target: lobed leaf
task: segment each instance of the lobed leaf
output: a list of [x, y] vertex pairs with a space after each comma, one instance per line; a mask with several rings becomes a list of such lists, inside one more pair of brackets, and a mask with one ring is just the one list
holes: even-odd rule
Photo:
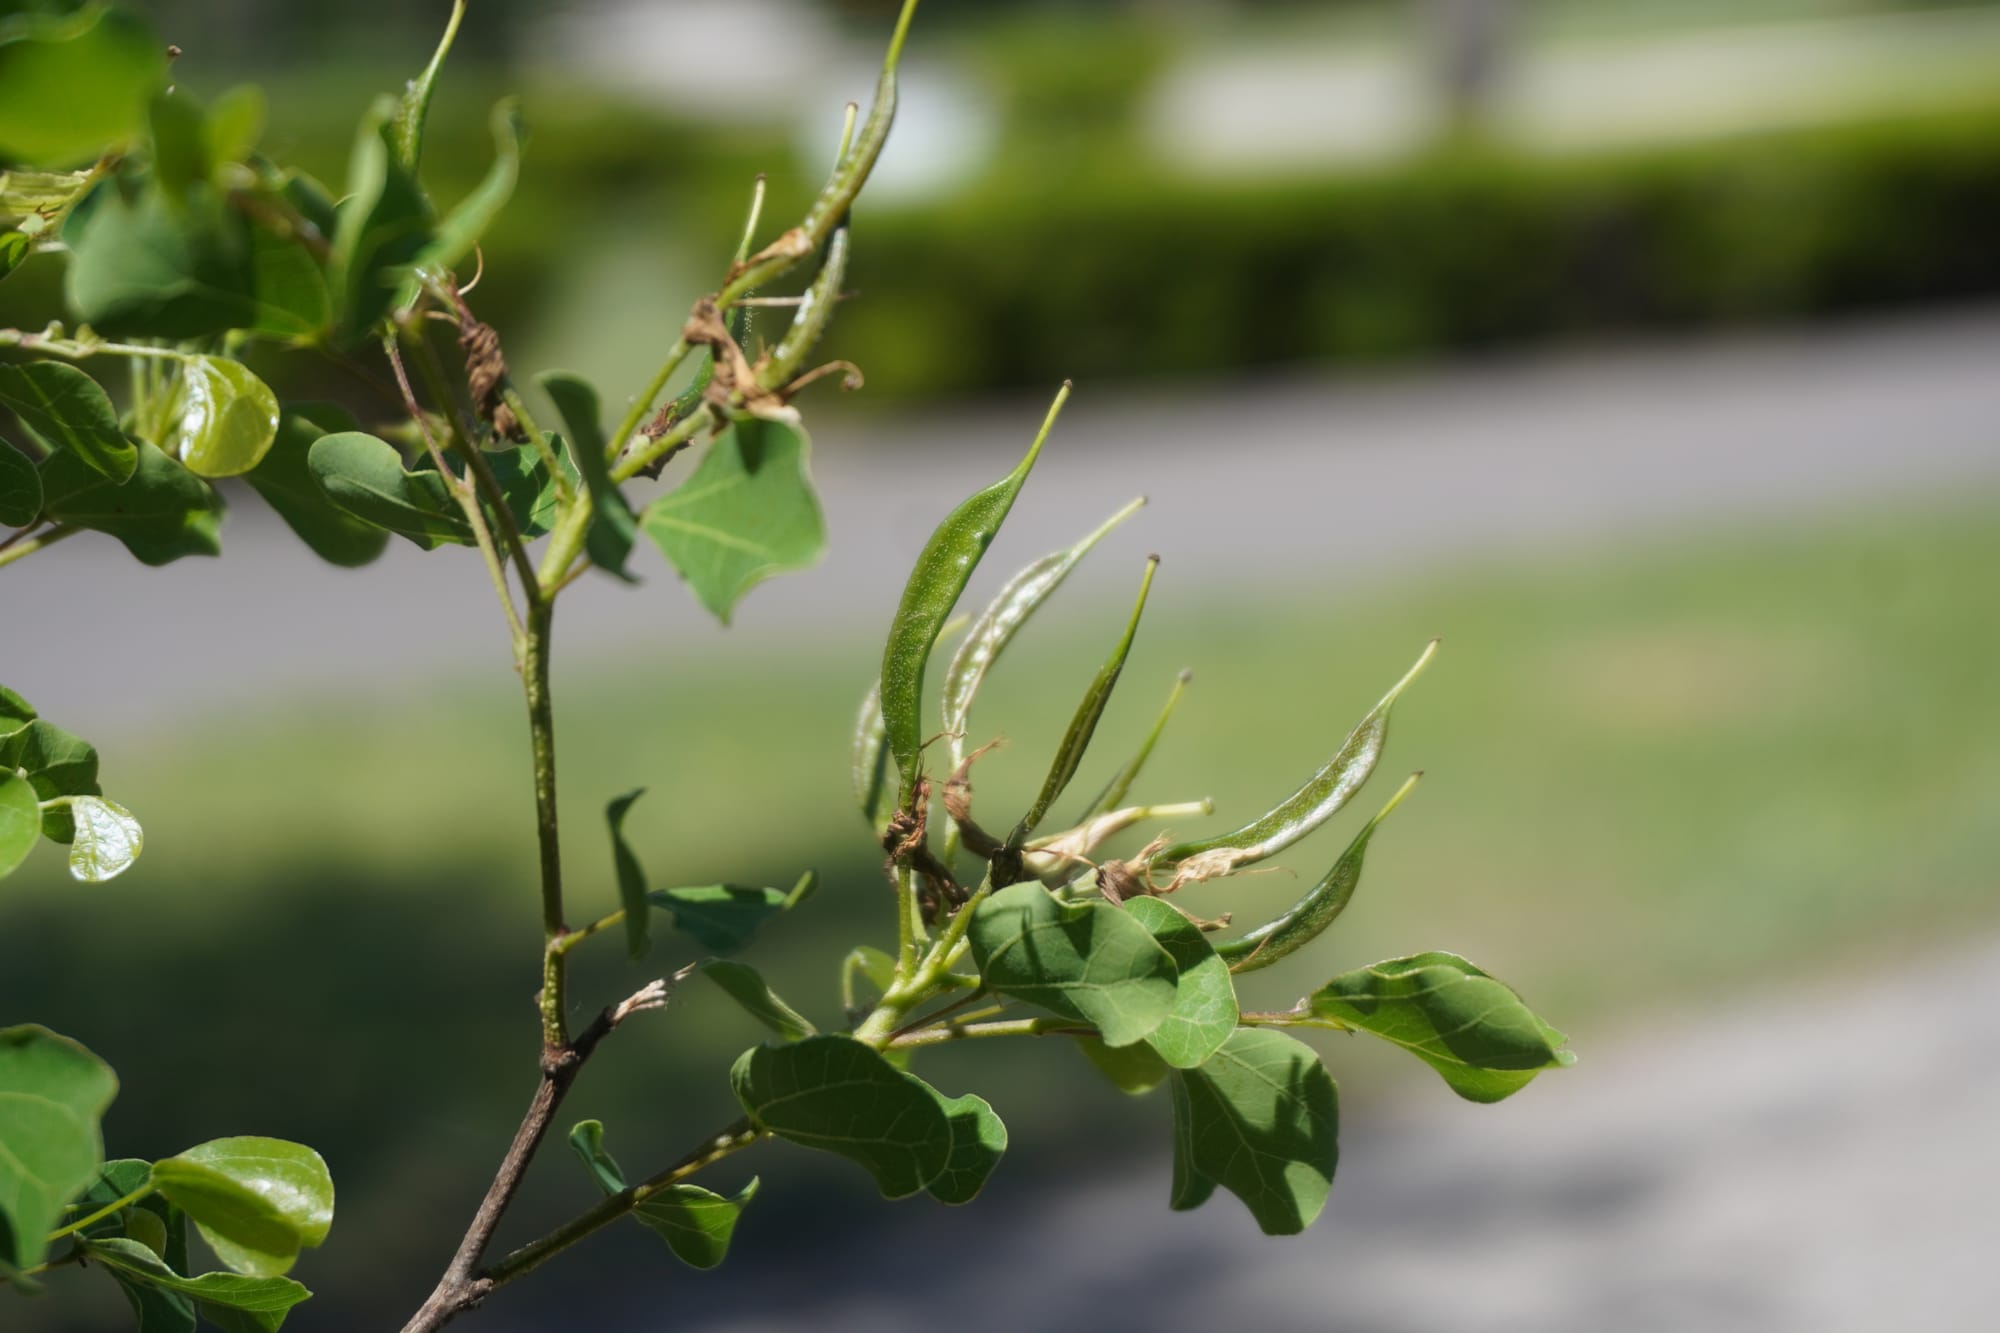
[[1265, 1234], [1288, 1235], [1303, 1231], [1322, 1211], [1337, 1164], [1337, 1095], [1335, 1085], [1313, 1050], [1283, 1033], [1244, 1028], [1236, 1033], [1199, 1069], [1176, 1072], [1172, 1080], [1175, 1133], [1175, 1158], [1171, 1208], [1184, 1211], [1205, 1202], [1218, 1184], [1239, 1196]]
[[22, 1270], [42, 1262], [46, 1234], [56, 1226], [67, 1203], [92, 1183], [102, 1166], [101, 1119], [119, 1089], [113, 1070], [79, 1044], [35, 1024], [0, 1029], [0, 1223], [0, 1261]]
[[52, 454], [40, 465], [48, 519], [97, 531], [115, 537], [142, 563], [156, 567], [184, 557], [218, 555], [223, 500], [209, 484], [153, 445], [142, 441], [137, 444], [137, 465], [129, 481], [116, 485], [66, 451]]
[[1142, 924], [1123, 911], [1104, 902], [1062, 903], [1032, 881], [996, 892], [976, 908], [966, 934], [984, 984], [996, 992], [1022, 999], [1095, 1027], [1107, 1046], [1119, 1047], [1143, 1040], [1159, 1026], [1175, 1004], [1177, 974], [1173, 961]]
[[950, 1099], [935, 1093], [949, 1124], [952, 1138], [951, 1152], [945, 1169], [927, 1185], [927, 1192], [944, 1204], [955, 1206], [970, 1203], [980, 1192], [1008, 1146], [1008, 1130], [988, 1102], [973, 1093]]
[[742, 1054], [731, 1071], [731, 1084], [739, 1101], [756, 1126], [794, 1143], [848, 1157], [869, 1171], [885, 1198], [902, 1198], [922, 1191], [951, 1165], [954, 1142], [952, 1126], [934, 1090], [896, 1068], [874, 1049], [843, 1036], [826, 1035], [783, 1046], [759, 1046]]
[[115, 484], [132, 479], [137, 465], [137, 447], [125, 436], [109, 397], [93, 378], [75, 366], [53, 361], [33, 361], [18, 365], [0, 364], [0, 403], [13, 410], [27, 430], [53, 451], [70, 455]]
[[1225, 1043], [1236, 1028], [1240, 1013], [1227, 961], [1219, 956], [1199, 927], [1164, 900], [1154, 897], [1138, 897], [1126, 904], [1125, 911], [1152, 935], [1177, 966], [1178, 979], [1172, 1008], [1145, 1041], [1168, 1065], [1180, 1069], [1198, 1068]]

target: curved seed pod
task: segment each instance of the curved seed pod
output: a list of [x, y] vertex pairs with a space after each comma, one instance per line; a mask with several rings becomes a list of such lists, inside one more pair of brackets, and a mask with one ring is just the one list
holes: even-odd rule
[[1339, 811], [1367, 781], [1385, 748], [1389, 715], [1395, 701], [1435, 655], [1439, 640], [1432, 640], [1411, 668], [1349, 734], [1331, 760], [1292, 796], [1253, 822], [1231, 832], [1166, 849], [1159, 860], [1174, 864], [1176, 877], [1195, 882], [1216, 878], [1271, 856], [1307, 835]]
[[1178, 675], [1169, 697], [1138, 750], [1116, 773], [1085, 811], [1083, 817], [1086, 821], [1112, 810], [1124, 801], [1132, 784], [1149, 758], [1181, 696], [1193, 677], [1192, 669], [1183, 669]]
[[[852, 743], [851, 760], [853, 790], [861, 810], [878, 837], [886, 831], [891, 812], [887, 796], [887, 758], [886, 731], [881, 711], [880, 679], [869, 687], [862, 703]], [[965, 627], [967, 617], [955, 617], [942, 628], [939, 638], [947, 638]]]
[[1035, 802], [1014, 829], [1006, 844], [1018, 850], [1074, 776], [1118, 679], [1134, 639], [1160, 557], [1149, 555], [1140, 591], [1122, 636], [1111, 656], [1099, 670], [1073, 716]]
[[850, 248], [848, 227], [843, 223], [832, 232], [820, 270], [802, 297], [787, 332], [759, 369], [758, 380], [761, 388], [779, 389], [791, 380], [808, 353], [819, 341], [839, 300]]
[[1132, 501], [1071, 547], [1042, 557], [1017, 572], [983, 611], [948, 665], [943, 688], [943, 719], [954, 768], [964, 760], [970, 707], [990, 668], [1025, 622], [1055, 591], [1090, 550], [1109, 533], [1146, 504], [1145, 496]]
[[882, 710], [888, 744], [897, 766], [899, 781], [897, 808], [908, 807], [913, 796], [920, 762], [923, 676], [932, 647], [970, 577], [1019, 494], [1068, 395], [1070, 386], [1064, 383], [1028, 453], [1010, 474], [964, 501], [935, 530], [917, 560], [905, 588], [886, 643], [880, 679]]
[[1058, 885], [1079, 870], [1091, 868], [1089, 857], [1103, 841], [1144, 821], [1206, 816], [1213, 812], [1212, 799], [1204, 798], [1195, 802], [1130, 807], [1093, 816], [1071, 829], [1033, 840], [1023, 849], [1022, 863], [1025, 870], [1051, 887]]
[[1383, 808], [1360, 831], [1329, 872], [1285, 914], [1235, 940], [1216, 946], [1216, 952], [1227, 961], [1233, 973], [1260, 969], [1280, 960], [1316, 938], [1344, 911], [1357, 888], [1367, 847], [1377, 828], [1417, 784], [1422, 773], [1412, 774]]

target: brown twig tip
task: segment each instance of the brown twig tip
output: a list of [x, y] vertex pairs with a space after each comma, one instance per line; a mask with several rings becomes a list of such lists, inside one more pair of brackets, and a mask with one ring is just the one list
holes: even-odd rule
[[[670, 994], [670, 982], [663, 978], [652, 981], [612, 1008], [609, 1022], [615, 1027], [633, 1014], [664, 1008], [668, 1002]], [[691, 973], [694, 964], [675, 974], [673, 981], [677, 983]]]

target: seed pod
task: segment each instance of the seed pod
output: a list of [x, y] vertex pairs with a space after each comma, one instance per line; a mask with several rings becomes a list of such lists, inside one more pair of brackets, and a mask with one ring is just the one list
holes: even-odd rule
[[1175, 865], [1175, 877], [1185, 882], [1199, 882], [1220, 877], [1275, 854], [1312, 832], [1338, 812], [1369, 779], [1386, 745], [1389, 715], [1394, 702], [1434, 656], [1439, 642], [1431, 640], [1415, 663], [1347, 737], [1332, 759], [1291, 797], [1256, 820], [1231, 832], [1166, 849], [1159, 860]]
[[1422, 774], [1412, 774], [1379, 813], [1363, 827], [1326, 876], [1283, 915], [1236, 940], [1216, 946], [1216, 952], [1228, 962], [1232, 973], [1255, 970], [1271, 965], [1299, 949], [1322, 933], [1346, 908], [1358, 886], [1367, 847], [1377, 828], [1415, 786]]
[[[890, 815], [887, 793], [888, 754], [878, 678], [869, 689], [862, 702], [851, 747], [851, 774], [854, 793], [861, 811], [878, 837], [886, 830]], [[967, 621], [963, 616], [954, 618], [940, 630], [940, 638], [944, 639], [963, 629]]]
[[850, 250], [848, 226], [841, 225], [832, 232], [820, 270], [802, 297], [787, 332], [758, 367], [758, 385], [765, 390], [779, 391], [791, 381], [806, 356], [821, 338], [839, 299]]
[[936, 529], [919, 556], [906, 585], [886, 643], [881, 674], [881, 707], [888, 743], [899, 773], [897, 807], [907, 807], [913, 795], [921, 757], [922, 693], [924, 671], [932, 647], [970, 577], [1017, 498], [1069, 393], [1065, 382], [1025, 458], [1007, 476], [964, 501]]
[[1193, 674], [1191, 669], [1183, 669], [1178, 675], [1169, 697], [1138, 750], [1115, 774], [1086, 810], [1084, 816], [1086, 820], [1111, 810], [1123, 802], [1130, 788], [1150, 756]]

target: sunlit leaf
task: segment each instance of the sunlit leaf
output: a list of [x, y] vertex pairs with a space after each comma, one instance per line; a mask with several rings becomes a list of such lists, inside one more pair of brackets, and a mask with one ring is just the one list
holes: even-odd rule
[[[755, 1177], [733, 1199], [696, 1186], [676, 1182], [648, 1193], [633, 1207], [632, 1218], [658, 1234], [679, 1259], [698, 1269], [712, 1269], [724, 1260], [739, 1216], [760, 1188]], [[626, 1189], [624, 1174], [604, 1146], [602, 1122], [587, 1119], [573, 1127], [569, 1141], [606, 1195]]]
[[874, 1049], [845, 1037], [828, 1035], [781, 1046], [759, 1046], [743, 1054], [730, 1072], [737, 1099], [757, 1126], [792, 1142], [847, 1157], [869, 1170], [885, 1198], [901, 1198], [922, 1191], [950, 1165], [954, 1140], [951, 1124], [935, 1091], [894, 1067]]
[[44, 1236], [57, 1225], [65, 1205], [95, 1179], [103, 1159], [99, 1122], [117, 1092], [117, 1080], [111, 1069], [79, 1044], [34, 1024], [0, 1029], [0, 1223], [0, 1259], [21, 1270], [37, 1265], [45, 1252]]
[[69, 863], [73, 876], [80, 881], [98, 883], [110, 880], [129, 868], [143, 849], [143, 832], [137, 820], [122, 806], [99, 797], [79, 796], [72, 799], [70, 806], [74, 827]]
[[435, 471], [407, 471], [400, 453], [384, 440], [362, 432], [342, 432], [323, 436], [310, 445], [307, 465], [320, 490], [335, 506], [364, 521], [404, 537], [427, 550], [446, 543], [473, 544], [473, 533], [462, 509], [449, 492], [446, 481]]
[[36, 361], [20, 365], [0, 365], [0, 403], [13, 410], [30, 432], [52, 450], [70, 454], [107, 479], [120, 484], [132, 477], [137, 465], [137, 450], [121, 430], [115, 410], [103, 389], [81, 369], [60, 362]]
[[977, 907], [966, 935], [985, 984], [996, 992], [1025, 1000], [1095, 1027], [1107, 1045], [1118, 1047], [1140, 1041], [1156, 1029], [1175, 1005], [1177, 974], [1173, 961], [1141, 924], [1124, 911], [1104, 902], [1061, 903], [1037, 883], [1025, 883], [997, 892]]
[[181, 415], [174, 434], [175, 451], [190, 470], [203, 477], [235, 476], [253, 469], [272, 446], [281, 418], [277, 399], [269, 388], [242, 363], [217, 357], [201, 356], [188, 359], [182, 366]]
[[952, 1138], [951, 1154], [944, 1170], [926, 1186], [928, 1193], [949, 1206], [969, 1203], [978, 1195], [1008, 1146], [1008, 1131], [989, 1103], [973, 1093], [950, 1099], [938, 1094], [939, 1103], [949, 1122]]
[[234, 1137], [211, 1141], [154, 1164], [154, 1179], [161, 1193], [183, 1208], [220, 1259], [234, 1271], [262, 1277], [280, 1276], [291, 1268], [300, 1249], [319, 1246], [330, 1230], [334, 1205], [333, 1184], [323, 1159], [310, 1148], [283, 1140], [259, 1137]]
[[10, 770], [0, 773], [0, 878], [8, 875], [22, 863], [41, 837], [41, 815], [38, 797], [28, 780]]
[[[58, 797], [100, 796], [98, 752], [88, 742], [43, 720], [36, 720], [0, 740], [0, 769], [23, 772], [39, 799], [47, 802]], [[59, 806], [43, 811], [41, 821], [43, 836], [67, 845], [73, 837], [74, 823], [69, 807]]]
[[117, 538], [142, 564], [161, 565], [188, 556], [218, 555], [223, 501], [209, 484], [150, 443], [139, 442], [136, 468], [130, 480], [120, 485], [109, 481], [64, 450], [45, 459], [40, 470], [48, 518], [67, 524], [95, 530]]
[[1145, 1042], [1175, 1069], [1199, 1068], [1232, 1035], [1240, 1014], [1227, 962], [1218, 955], [1201, 930], [1171, 905], [1156, 897], [1138, 897], [1126, 904], [1126, 911], [1149, 931], [1175, 963], [1179, 974], [1173, 1007]]
[[1171, 1206], [1178, 1211], [1200, 1205], [1218, 1184], [1238, 1195], [1266, 1234], [1285, 1235], [1300, 1233], [1319, 1215], [1327, 1197], [1337, 1164], [1337, 1096], [1334, 1083], [1311, 1048], [1276, 1031], [1246, 1029], [1236, 1032], [1200, 1069], [1176, 1072], [1172, 1080], [1176, 1148]]
[[65, 166], [82, 163], [135, 136], [144, 124], [147, 102], [165, 77], [165, 48], [139, 19], [126, 12], [93, 3], [72, 15], [31, 15], [11, 18], [0, 32], [0, 157], [34, 165]]
[[702, 972], [753, 1017], [783, 1039], [796, 1041], [815, 1035], [817, 1028], [777, 995], [757, 970], [747, 965], [723, 960], [709, 960], [702, 966]]

